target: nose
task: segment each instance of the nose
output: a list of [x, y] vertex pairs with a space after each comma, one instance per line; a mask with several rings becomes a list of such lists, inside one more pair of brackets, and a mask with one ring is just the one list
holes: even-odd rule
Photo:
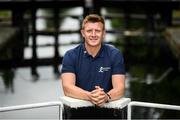
[[92, 36], [96, 36], [96, 31], [94, 29], [92, 32]]

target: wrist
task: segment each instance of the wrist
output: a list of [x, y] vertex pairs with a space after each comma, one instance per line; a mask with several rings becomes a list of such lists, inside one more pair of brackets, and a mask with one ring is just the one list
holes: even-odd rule
[[91, 97], [91, 93], [87, 91], [86, 94], [85, 100], [90, 101], [91, 100], [90, 95]]
[[107, 97], [107, 102], [106, 100], [107, 103], [111, 101], [111, 97], [110, 94], [106, 93]]

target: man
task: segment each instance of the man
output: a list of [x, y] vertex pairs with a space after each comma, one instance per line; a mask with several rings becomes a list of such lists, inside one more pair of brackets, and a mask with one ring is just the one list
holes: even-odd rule
[[65, 53], [62, 64], [62, 72], [61, 76], [64, 93], [67, 96], [80, 99], [87, 100], [91, 102], [97, 106], [101, 106], [105, 103], [111, 101], [116, 100], [120, 98], [124, 95], [125, 81], [125, 73], [124, 62], [123, 57], [119, 50], [109, 45], [103, 43], [105, 35], [105, 23], [102, 17], [95, 14], [91, 14], [86, 16], [82, 23], [81, 33], [84, 39], [83, 43], [82, 43], [75, 48], [68, 51]]

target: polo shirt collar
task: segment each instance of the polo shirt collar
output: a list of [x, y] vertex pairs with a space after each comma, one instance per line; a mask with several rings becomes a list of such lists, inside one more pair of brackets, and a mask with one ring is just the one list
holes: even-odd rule
[[[101, 46], [101, 47], [95, 58], [100, 57], [104, 57], [104, 48], [105, 46], [103, 42]], [[91, 54], [90, 56], [85, 47], [85, 46], [84, 42], [82, 45], [83, 52], [85, 57], [87, 57], [91, 56]]]

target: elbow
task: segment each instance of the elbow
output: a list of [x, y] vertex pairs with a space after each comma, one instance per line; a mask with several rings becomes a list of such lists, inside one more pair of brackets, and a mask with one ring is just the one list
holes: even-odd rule
[[123, 97], [125, 94], [125, 88], [123, 88], [125, 87], [121, 88], [119, 92], [120, 92], [120, 97]]
[[73, 91], [72, 93], [73, 89], [72, 91], [73, 86], [69, 85], [66, 86], [65, 84], [63, 87], [64, 95], [69, 97], [73, 97]]
[[65, 96], [70, 96], [70, 92], [68, 91], [70, 91], [68, 86], [63, 86], [63, 91]]
[[116, 91], [118, 98], [119, 99], [123, 97], [124, 97], [125, 93], [125, 89], [123, 88], [121, 88]]
[[68, 93], [65, 89], [64, 91], [64, 95], [67, 96], [68, 96]]

